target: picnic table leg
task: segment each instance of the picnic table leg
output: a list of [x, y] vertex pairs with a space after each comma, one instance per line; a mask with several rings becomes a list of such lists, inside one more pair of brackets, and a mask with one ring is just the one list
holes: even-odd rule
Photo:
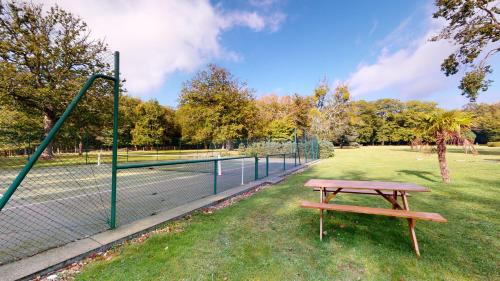
[[[410, 234], [410, 237], [412, 241], [413, 247], [417, 256], [420, 257], [420, 253], [418, 243], [416, 236], [415, 229], [414, 230], [415, 224], [415, 219], [407, 219], [408, 221], [409, 230]], [[405, 192], [401, 192], [402, 199], [403, 203], [404, 210], [408, 211], [410, 210], [409, 207], [408, 201]]]
[[[320, 209], [320, 241], [322, 241], [323, 233], [323, 209]], [[320, 203], [323, 203], [324, 199], [323, 198], [324, 190], [326, 190], [322, 187], [320, 191]]]
[[[393, 191], [393, 197], [396, 202], [397, 202], [398, 198], [398, 196], [397, 191]], [[393, 203], [392, 208], [393, 209], [397, 209], [397, 208]]]
[[388, 195], [384, 194], [381, 190], [375, 189], [375, 191], [385, 199], [391, 203], [393, 207], [393, 209], [399, 209], [399, 210], [403, 209], [399, 204], [393, 197], [392, 195]]

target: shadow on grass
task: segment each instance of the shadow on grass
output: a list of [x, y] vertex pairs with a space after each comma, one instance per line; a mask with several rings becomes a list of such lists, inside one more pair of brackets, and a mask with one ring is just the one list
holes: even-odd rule
[[[479, 155], [487, 155], [500, 156], [500, 149], [496, 150], [485, 150], [479, 149], [478, 151]], [[465, 154], [463, 149], [461, 148], [456, 147], [452, 147], [447, 149], [447, 153]], [[469, 154], [471, 154], [470, 152]]]
[[395, 172], [402, 173], [403, 173], [407, 175], [415, 176], [428, 181], [433, 182], [438, 182], [437, 180], [433, 178], [435, 175], [433, 173], [425, 171], [409, 170], [398, 170]]

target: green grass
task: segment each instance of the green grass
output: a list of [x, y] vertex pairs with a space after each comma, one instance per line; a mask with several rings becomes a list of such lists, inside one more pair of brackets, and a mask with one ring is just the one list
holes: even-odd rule
[[[198, 213], [191, 218], [172, 223], [173, 227], [182, 231], [156, 234], [143, 243], [132, 243], [118, 249], [114, 259], [92, 262], [77, 276], [77, 280], [499, 280], [499, 225], [500, 149], [481, 147], [479, 156], [464, 155], [457, 149], [451, 149], [447, 156], [451, 172], [452, 184], [441, 184], [436, 155], [426, 155], [401, 147], [366, 147], [361, 149], [337, 150], [335, 158], [326, 160], [303, 173], [292, 176], [282, 183], [264, 190], [241, 202], [210, 214]], [[351, 214], [329, 213], [326, 217], [326, 238], [320, 243], [318, 232], [318, 211], [298, 208], [302, 200], [318, 200], [319, 195], [302, 186], [310, 178], [377, 180], [414, 182], [428, 187], [432, 192], [412, 195], [409, 199], [411, 210], [438, 212], [448, 219], [450, 223], [417, 222], [416, 230], [422, 256], [416, 259], [410, 243], [406, 221], [392, 218]], [[338, 203], [390, 207], [379, 197], [341, 194], [334, 200]]]

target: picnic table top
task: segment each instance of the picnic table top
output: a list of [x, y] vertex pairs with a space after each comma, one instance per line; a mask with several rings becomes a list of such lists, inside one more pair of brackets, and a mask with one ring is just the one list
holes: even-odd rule
[[426, 192], [430, 191], [430, 190], [422, 186], [411, 183], [397, 182], [368, 181], [337, 180], [319, 179], [309, 179], [305, 184], [306, 187], [319, 188], [317, 187], [330, 188], [343, 188], [354, 189], [377, 190], [406, 191], [411, 192]]

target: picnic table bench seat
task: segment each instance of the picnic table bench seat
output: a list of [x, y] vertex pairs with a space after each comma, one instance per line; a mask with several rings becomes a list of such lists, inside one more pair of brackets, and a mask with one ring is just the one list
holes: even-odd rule
[[416, 254], [419, 258], [420, 253], [414, 227], [416, 220], [424, 220], [444, 223], [448, 222], [444, 217], [437, 213], [411, 211], [403, 209], [391, 209], [349, 205], [345, 205], [304, 201], [301, 203], [301, 207], [306, 208], [318, 209], [321, 211], [320, 216], [320, 239], [322, 239], [323, 233], [323, 220], [322, 211], [326, 210], [353, 213], [376, 215], [405, 218], [408, 220], [410, 236]]
[[387, 216], [398, 217], [412, 219], [432, 221], [437, 222], [444, 223], [448, 221], [438, 213], [422, 212], [392, 209], [370, 207], [350, 205], [346, 205], [323, 203], [303, 201], [300, 207], [306, 208], [310, 208], [327, 210], [343, 212], [356, 213]]

